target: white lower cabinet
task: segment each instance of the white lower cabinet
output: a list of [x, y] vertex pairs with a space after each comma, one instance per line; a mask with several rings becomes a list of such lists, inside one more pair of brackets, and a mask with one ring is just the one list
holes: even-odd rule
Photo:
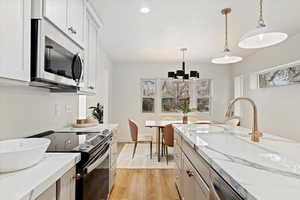
[[183, 171], [182, 175], [183, 179], [183, 195], [182, 195], [184, 200], [209, 200], [210, 198], [210, 191], [208, 187], [195, 168], [193, 167], [191, 163], [185, 155], [183, 155]]
[[57, 182], [57, 200], [75, 200], [75, 193], [76, 187], [75, 189], [76, 184], [76, 180], [75, 178], [76, 170], [74, 166], [72, 169], [71, 169], [62, 176]]
[[112, 189], [115, 183], [116, 173], [117, 158], [118, 154], [117, 147], [116, 134], [116, 130], [117, 129], [113, 130], [113, 134], [111, 143], [110, 152], [110, 165], [109, 183], [109, 191], [111, 192]]
[[49, 188], [36, 198], [36, 200], [57, 200], [56, 191], [56, 184], [53, 184], [53, 185], [49, 187]]
[[[175, 132], [175, 137], [174, 135], [175, 141], [174, 146], [176, 169], [176, 185], [179, 193], [182, 200], [210, 200], [210, 189], [207, 182], [209, 181], [207, 178], [205, 180], [201, 177], [209, 177], [209, 170], [203, 171], [199, 171], [206, 173], [201, 176], [199, 173], [198, 166], [196, 170], [195, 164], [200, 165], [197, 162], [203, 162], [197, 159], [197, 161], [192, 156], [194, 153], [191, 148], [186, 148], [185, 145], [186, 145], [179, 134]], [[190, 162], [190, 157], [194, 159]]]

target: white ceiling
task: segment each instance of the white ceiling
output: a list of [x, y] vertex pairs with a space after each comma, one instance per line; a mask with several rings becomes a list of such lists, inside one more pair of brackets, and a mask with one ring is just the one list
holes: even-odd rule
[[[224, 18], [220, 13], [221, 8], [231, 7], [233, 11], [229, 18], [229, 42], [231, 50], [243, 56], [253, 53], [253, 51], [239, 49], [237, 45], [240, 37], [246, 32], [255, 28], [258, 16], [258, 0], [146, 0], [152, 12], [145, 14], [141, 14], [139, 10], [145, 0], [90, 0], [104, 23], [104, 31], [102, 41], [106, 51], [113, 62], [124, 63], [170, 63], [179, 62], [181, 58], [179, 48], [184, 47], [188, 48], [187, 58], [195, 62], [199, 62], [203, 63], [210, 62], [211, 57], [223, 50], [224, 42]], [[300, 0], [264, 0], [264, 16], [266, 24], [276, 29], [286, 32], [291, 36], [300, 32]]]

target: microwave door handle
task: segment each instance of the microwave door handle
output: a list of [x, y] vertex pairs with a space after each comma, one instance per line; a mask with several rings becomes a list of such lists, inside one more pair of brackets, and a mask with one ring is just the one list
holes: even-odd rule
[[86, 167], [84, 171], [85, 171], [86, 174], [89, 174], [90, 173], [96, 168], [108, 157], [109, 153], [109, 151], [106, 152], [106, 153], [102, 155], [102, 156], [87, 167]]

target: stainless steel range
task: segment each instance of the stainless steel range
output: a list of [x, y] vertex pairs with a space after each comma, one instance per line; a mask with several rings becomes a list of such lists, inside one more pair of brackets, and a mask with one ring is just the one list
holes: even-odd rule
[[110, 146], [112, 138], [112, 132], [108, 130], [103, 131], [98, 133], [57, 133], [53, 131], [49, 131], [41, 133], [31, 137], [43, 137], [48, 138], [52, 141], [47, 151], [50, 152], [81, 152], [81, 161], [77, 164], [76, 169], [76, 200], [105, 200], [108, 198], [109, 190], [109, 166]]

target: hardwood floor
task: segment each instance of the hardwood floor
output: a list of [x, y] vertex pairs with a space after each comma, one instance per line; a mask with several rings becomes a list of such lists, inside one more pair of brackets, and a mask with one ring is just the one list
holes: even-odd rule
[[[165, 169], [117, 169], [116, 182], [110, 196], [110, 200], [180, 200], [175, 187], [175, 170]], [[125, 144], [118, 144], [119, 153]]]

